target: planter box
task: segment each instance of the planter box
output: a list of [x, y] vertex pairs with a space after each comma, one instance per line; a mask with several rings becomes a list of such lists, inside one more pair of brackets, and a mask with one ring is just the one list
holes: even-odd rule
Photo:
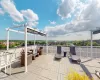
[[[28, 64], [32, 63], [32, 54], [28, 54], [27, 57], [27, 65], [30, 65]], [[25, 56], [24, 52], [21, 56], [21, 65], [24, 66], [25, 66]]]

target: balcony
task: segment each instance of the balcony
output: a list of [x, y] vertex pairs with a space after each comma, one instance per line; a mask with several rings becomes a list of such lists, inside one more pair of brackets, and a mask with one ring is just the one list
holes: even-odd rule
[[[94, 79], [95, 80], [99, 80], [97, 76], [95, 74], [95, 70], [96, 70], [100, 71], [100, 48], [98, 47], [94, 47], [92, 51], [93, 51], [93, 53], [91, 56], [91, 52], [90, 47], [85, 47], [87, 46], [81, 47], [76, 47], [76, 52], [78, 56], [79, 56], [81, 60], [81, 64], [78, 64], [72, 63], [68, 57], [64, 57], [60, 60], [54, 60], [54, 56], [56, 52], [56, 46], [49, 46], [49, 51], [48, 49], [49, 53], [47, 54], [45, 53], [46, 49], [45, 51], [45, 45], [44, 48], [44, 54], [39, 56], [40, 57], [37, 57], [35, 61], [34, 59], [30, 65], [28, 65], [28, 71], [27, 73], [23, 72], [26, 70], [24, 70], [25, 68], [20, 66], [20, 61], [19, 63], [17, 59], [17, 61], [13, 63], [11, 70], [12, 74], [11, 76], [4, 73], [1, 70], [0, 75], [0, 80], [24, 80], [22, 79], [27, 80], [64, 80], [64, 78], [68, 73], [71, 69], [73, 69], [80, 73], [80, 74], [85, 72], [86, 73], [92, 73], [88, 76], [92, 76]], [[64, 50], [65, 51], [66, 51], [68, 55], [69, 51], [69, 47], [62, 47], [62, 54]], [[20, 52], [21, 49], [16, 49], [17, 55], [16, 53], [16, 57], [20, 56], [21, 55], [17, 53]], [[14, 62], [15, 55], [14, 53], [12, 58], [13, 60]], [[9, 75], [9, 69], [8, 67], [7, 72]], [[9, 51], [14, 51], [13, 49]]]

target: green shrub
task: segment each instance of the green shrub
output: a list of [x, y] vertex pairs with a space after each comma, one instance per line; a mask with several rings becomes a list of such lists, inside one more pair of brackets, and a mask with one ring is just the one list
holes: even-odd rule
[[6, 45], [2, 44], [0, 44], [0, 49], [5, 49], [6, 47]]
[[[83, 74], [79, 74], [79, 73], [75, 71], [71, 71], [65, 78], [65, 80], [91, 80], [85, 73]], [[93, 80], [93, 79], [92, 78], [92, 80]]]

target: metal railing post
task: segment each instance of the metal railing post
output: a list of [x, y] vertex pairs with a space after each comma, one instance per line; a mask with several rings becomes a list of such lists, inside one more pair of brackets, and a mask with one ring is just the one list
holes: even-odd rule
[[81, 54], [81, 46], [80, 49], [80, 59], [82, 57]]
[[87, 58], [88, 56], [88, 45], [87, 47]]

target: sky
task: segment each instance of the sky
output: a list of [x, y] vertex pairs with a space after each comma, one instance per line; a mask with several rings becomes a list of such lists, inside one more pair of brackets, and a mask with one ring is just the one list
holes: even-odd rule
[[[100, 0], [0, 0], [0, 31], [1, 37], [0, 35], [0, 40], [5, 40], [7, 32], [6, 33], [6, 28], [23, 24], [28, 23], [29, 27], [37, 28], [38, 29], [43, 31], [47, 33], [49, 37], [48, 39], [53, 40], [86, 40], [90, 39], [90, 30], [100, 29]], [[10, 39], [16, 39], [20, 40], [24, 39], [24, 35], [22, 34], [11, 32], [10, 33]], [[100, 34], [92, 36], [95, 39], [100, 39]], [[34, 38], [33, 36], [29, 35], [28, 34], [28, 39], [31, 40]], [[37, 35], [37, 39], [45, 40], [44, 39], [46, 38], [38, 36]]]

